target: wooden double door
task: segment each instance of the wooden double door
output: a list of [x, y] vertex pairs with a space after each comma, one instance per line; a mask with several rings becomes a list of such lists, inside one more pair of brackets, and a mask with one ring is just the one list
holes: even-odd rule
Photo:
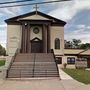
[[42, 45], [42, 41], [40, 40], [36, 41], [31, 41], [31, 53], [42, 53], [43, 52]]

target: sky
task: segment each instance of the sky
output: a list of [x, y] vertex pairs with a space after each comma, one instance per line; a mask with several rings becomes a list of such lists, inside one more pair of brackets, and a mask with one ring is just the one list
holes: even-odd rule
[[[57, 18], [62, 20], [66, 22], [67, 22], [67, 23], [64, 28], [64, 34], [65, 34], [64, 36], [65, 40], [79, 39], [83, 42], [81, 43], [90, 43], [90, 0], [70, 0], [72, 1], [61, 2], [49, 4], [39, 5], [38, 4], [39, 8], [38, 10], [42, 12]], [[21, 7], [5, 8], [0, 8], [0, 44], [2, 44], [5, 48], [7, 41], [7, 26], [5, 22], [3, 21], [6, 19], [16, 16], [30, 12], [34, 11], [36, 9], [32, 8], [35, 6], [30, 6], [30, 5], [28, 6]], [[41, 0], [35, 0], [31, 1], [26, 3], [29, 3], [38, 2], [43, 1]], [[11, 1], [18, 1], [16, 0], [0, 0], [0, 2]], [[52, 1], [54, 0], [42, 0], [44, 1]]]

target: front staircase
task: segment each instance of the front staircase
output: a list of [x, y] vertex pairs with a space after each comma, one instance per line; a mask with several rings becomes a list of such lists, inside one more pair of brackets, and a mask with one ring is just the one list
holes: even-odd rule
[[37, 77], [35, 78], [46, 77], [59, 77], [59, 75], [58, 71], [57, 66], [54, 59], [53, 53], [30, 53], [28, 54], [24, 53], [20, 54], [22, 53], [18, 54], [17, 54], [14, 61], [11, 66], [9, 70], [8, 69], [8, 73], [7, 77], [10, 78], [32, 78]]

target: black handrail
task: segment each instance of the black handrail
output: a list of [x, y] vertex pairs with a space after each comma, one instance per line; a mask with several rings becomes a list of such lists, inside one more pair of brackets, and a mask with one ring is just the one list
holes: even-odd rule
[[8, 73], [11, 67], [11, 66], [13, 63], [16, 57], [19, 52], [19, 49], [17, 48], [15, 53], [11, 60], [11, 61], [7, 70], [7, 72], [6, 79], [8, 77]]
[[53, 55], [56, 66], [58, 74], [59, 74], [58, 65], [57, 67], [56, 58], [54, 52], [53, 48], [52, 50], [51, 48], [51, 52]]
[[47, 78], [47, 70], [45, 70], [45, 75]]
[[32, 77], [34, 77], [35, 65], [36, 54], [34, 54], [34, 58], [33, 69], [33, 73]]

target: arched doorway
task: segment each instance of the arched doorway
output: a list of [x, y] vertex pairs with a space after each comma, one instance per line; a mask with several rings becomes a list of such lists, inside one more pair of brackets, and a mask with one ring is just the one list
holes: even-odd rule
[[31, 53], [42, 53], [43, 49], [42, 51], [42, 40], [41, 40], [38, 38], [33, 38], [35, 39], [31, 40]]

